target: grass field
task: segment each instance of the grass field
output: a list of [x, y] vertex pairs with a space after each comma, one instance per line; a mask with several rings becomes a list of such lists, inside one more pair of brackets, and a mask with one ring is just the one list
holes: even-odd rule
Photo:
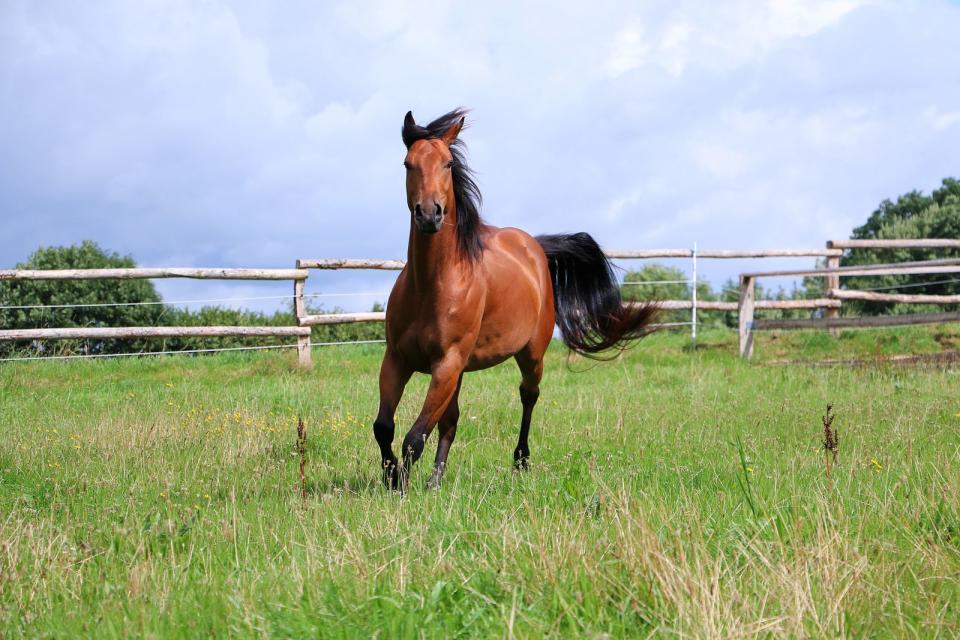
[[[503, 637], [958, 637], [960, 627], [960, 367], [773, 367], [762, 361], [783, 357], [819, 358], [935, 351], [960, 341], [956, 327], [900, 331], [764, 336], [757, 345], [758, 362], [744, 364], [735, 357], [735, 337], [727, 332], [707, 332], [692, 353], [683, 335], [656, 335], [617, 361], [594, 366], [552, 350], [531, 435], [532, 470], [517, 474], [511, 465], [519, 420], [518, 373], [512, 364], [467, 376], [461, 397], [462, 419], [443, 489], [425, 492], [434, 439], [414, 474], [412, 492], [402, 498], [381, 488], [372, 428], [380, 345], [318, 349], [313, 372], [296, 372], [293, 353], [0, 365], [0, 637]], [[839, 461], [827, 479], [821, 417], [832, 402], [839, 439]], [[401, 439], [422, 401], [425, 377], [413, 379], [398, 413]], [[306, 501], [300, 498], [296, 416], [307, 422]]]

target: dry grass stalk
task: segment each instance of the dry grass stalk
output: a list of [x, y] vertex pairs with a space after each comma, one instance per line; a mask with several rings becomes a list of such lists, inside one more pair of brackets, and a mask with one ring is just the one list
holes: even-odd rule
[[829, 480], [832, 476], [832, 466], [837, 463], [838, 445], [838, 433], [833, 427], [834, 416], [831, 414], [832, 404], [828, 404], [826, 413], [822, 418], [823, 430], [824, 438], [822, 443], [825, 454], [826, 474]]
[[299, 467], [300, 491], [302, 500], [306, 501], [307, 496], [305, 475], [306, 455], [306, 443], [307, 435], [305, 426], [301, 416], [298, 416], [297, 437], [297, 451], [299, 455]]

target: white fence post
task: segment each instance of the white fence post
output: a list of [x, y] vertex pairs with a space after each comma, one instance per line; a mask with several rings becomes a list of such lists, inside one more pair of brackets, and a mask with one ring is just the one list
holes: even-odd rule
[[740, 291], [738, 309], [739, 352], [742, 358], [747, 359], [752, 358], [753, 348], [754, 314], [755, 296], [755, 278], [749, 275], [740, 274]]
[[697, 328], [697, 243], [694, 241], [692, 252], [692, 282], [691, 331], [692, 347], [696, 348]]

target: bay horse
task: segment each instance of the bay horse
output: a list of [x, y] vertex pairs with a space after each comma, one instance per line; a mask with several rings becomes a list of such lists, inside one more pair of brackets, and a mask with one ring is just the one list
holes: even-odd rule
[[[514, 462], [516, 469], [527, 469], [529, 457], [528, 434], [543, 372], [543, 360], [557, 322], [563, 342], [573, 351], [595, 358], [604, 352], [622, 350], [628, 343], [649, 333], [657, 309], [654, 304], [624, 306], [611, 264], [593, 238], [586, 233], [532, 236], [517, 228], [498, 228], [484, 223], [479, 214], [481, 194], [465, 158], [463, 145], [458, 136], [464, 126], [466, 110], [456, 109], [421, 127], [409, 111], [403, 121], [402, 138], [407, 150], [405, 158], [407, 203], [410, 216], [408, 259], [389, 296], [386, 312], [386, 348], [379, 376], [379, 409], [373, 428], [382, 458], [383, 480], [387, 487], [406, 490], [412, 464], [418, 460], [433, 429], [439, 424], [439, 442], [428, 488], [439, 487], [456, 433], [459, 414], [458, 397], [464, 373], [491, 367], [513, 357], [521, 372], [520, 395], [522, 415]], [[393, 451], [395, 412], [405, 387], [414, 371], [431, 375], [423, 407], [402, 443], [402, 467]]]

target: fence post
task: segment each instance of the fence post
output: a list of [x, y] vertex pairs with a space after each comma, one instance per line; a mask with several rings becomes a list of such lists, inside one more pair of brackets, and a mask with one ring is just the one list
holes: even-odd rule
[[[294, 279], [294, 313], [297, 326], [301, 326], [301, 320], [306, 314], [304, 300], [305, 279]], [[298, 365], [302, 368], [309, 368], [312, 366], [310, 340], [311, 336], [297, 336]], [[296, 267], [300, 269], [300, 261], [298, 259]]]
[[740, 275], [740, 292], [738, 308], [739, 342], [739, 351], [742, 358], [748, 359], [752, 357], [753, 349], [754, 300], [755, 280], [752, 276]]
[[[831, 292], [835, 289], [839, 289], [840, 283], [840, 278], [838, 274], [830, 274], [824, 277], [825, 289], [825, 297], [829, 298], [833, 298]], [[828, 256], [826, 259], [826, 267], [829, 269], [837, 268], [841, 265], [839, 256]], [[840, 317], [840, 308], [827, 307], [825, 311], [825, 317], [829, 319]], [[830, 328], [829, 333], [834, 337], [839, 334], [839, 330], [835, 328]], [[827, 241], [826, 246], [827, 249], [833, 249], [833, 241]]]
[[692, 252], [692, 292], [691, 331], [692, 347], [696, 349], [697, 327], [697, 243], [694, 241]]

